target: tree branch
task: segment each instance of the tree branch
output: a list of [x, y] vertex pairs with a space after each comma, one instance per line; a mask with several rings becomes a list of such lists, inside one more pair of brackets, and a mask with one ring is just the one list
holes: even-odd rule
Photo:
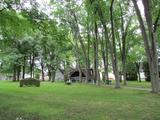
[[158, 26], [158, 22], [160, 18], [160, 10], [159, 8], [158, 16], [157, 16], [155, 21], [154, 24], [154, 32], [156, 32]]

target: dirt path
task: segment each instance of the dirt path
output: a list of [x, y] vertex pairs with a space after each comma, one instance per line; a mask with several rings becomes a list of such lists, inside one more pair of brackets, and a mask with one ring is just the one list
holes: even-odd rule
[[[134, 90], [138, 90], [151, 91], [151, 88], [146, 88], [140, 87], [128, 86], [120, 86], [123, 88]], [[114, 88], [114, 85], [107, 85], [107, 87], [111, 87]]]
[[151, 89], [149, 88], [147, 88], [135, 87], [124, 86], [123, 88], [125, 88], [135, 90], [142, 90], [147, 91], [151, 91]]

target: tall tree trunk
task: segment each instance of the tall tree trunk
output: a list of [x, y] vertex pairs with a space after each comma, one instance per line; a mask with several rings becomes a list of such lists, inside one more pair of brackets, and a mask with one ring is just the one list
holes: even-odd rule
[[23, 59], [23, 60], [22, 73], [22, 79], [25, 79], [25, 74], [26, 62], [26, 54]]
[[127, 85], [126, 76], [126, 36], [124, 28], [124, 22], [123, 15], [123, 11], [121, 6], [120, 4], [121, 14], [121, 27], [122, 41], [122, 54], [121, 52], [122, 60], [122, 71], [124, 83], [124, 85]]
[[35, 62], [34, 64], [35, 58], [35, 57], [34, 53], [31, 53], [30, 56], [30, 75], [32, 79], [34, 76], [34, 66]]
[[153, 26], [151, 25], [153, 25], [150, 11], [150, 1], [148, 0], [142, 0], [143, 2], [144, 7], [144, 11], [146, 19], [148, 31], [149, 36], [148, 34], [147, 36], [147, 32], [146, 29], [144, 25], [144, 22], [140, 13], [140, 11], [137, 4], [137, 0], [132, 0], [133, 3], [135, 8], [139, 23], [140, 23], [140, 27], [141, 31], [144, 41], [144, 45], [147, 57], [148, 63], [149, 63], [149, 67], [151, 79], [152, 92], [157, 93], [160, 91], [159, 79], [158, 68], [158, 64], [157, 51], [156, 44], [157, 46], [153, 30]]
[[101, 52], [103, 63], [104, 69], [103, 78], [102, 78], [105, 83], [107, 83], [106, 80], [106, 68], [105, 70], [106, 64], [106, 60], [105, 51], [103, 39], [103, 35], [102, 38], [100, 41], [101, 45], [100, 43], [101, 47]]
[[104, 16], [102, 12], [102, 10], [100, 7], [98, 13], [99, 14], [101, 23], [102, 23], [104, 29], [104, 33], [105, 37], [104, 35], [105, 39], [106, 51], [106, 62], [105, 71], [106, 73], [104, 74], [108, 76], [106, 76], [107, 82], [108, 84], [109, 82], [108, 67], [109, 62], [108, 61], [108, 48], [111, 56], [112, 62], [112, 68], [114, 63], [113, 60], [113, 45], [112, 47], [111, 43], [109, 39], [107, 27], [106, 22], [104, 18]]
[[158, 25], [158, 22], [160, 18], [160, 7], [158, 13], [158, 14], [155, 20], [154, 25], [154, 31], [153, 29], [154, 33], [156, 33]]
[[17, 67], [15, 63], [13, 66], [13, 77], [12, 81], [16, 81], [17, 80], [16, 76], [17, 72], [16, 66]]
[[54, 69], [52, 69], [51, 76], [51, 82], [55, 82], [56, 72], [56, 70]]
[[[87, 44], [87, 62], [89, 63], [86, 64], [87, 68], [87, 73], [86, 77], [89, 77], [87, 78], [86, 78], [86, 82], [89, 80], [91, 80], [90, 71], [90, 32], [89, 21], [87, 21], [87, 41], [88, 39]], [[89, 76], [87, 76], [87, 75], [88, 75]]]
[[138, 75], [138, 79], [140, 83], [141, 82], [140, 69], [140, 62], [135, 62], [137, 70]]
[[96, 69], [96, 44], [94, 40], [93, 45], [94, 57], [94, 84], [98, 83], [97, 82], [97, 78]]
[[35, 61], [35, 55], [33, 53], [32, 64], [32, 75], [34, 79], [34, 73]]
[[52, 80], [51, 69], [50, 65], [48, 65], [48, 73], [49, 81], [51, 81]]
[[[109, 79], [108, 76], [108, 44], [110, 44], [109, 47], [110, 45], [110, 49], [112, 47], [110, 43], [109, 39], [106, 25], [106, 21], [101, 8], [100, 6], [94, 6], [95, 8], [94, 12], [96, 16], [97, 12], [100, 18], [100, 20], [103, 26], [105, 33], [104, 31], [105, 37], [105, 51], [102, 56], [103, 56], [103, 59], [105, 72], [104, 74], [106, 75], [104, 75], [107, 80]], [[90, 0], [90, 2], [91, 6], [94, 2], [96, 2], [96, 0]], [[112, 53], [112, 49], [109, 50], [111, 50], [110, 54], [111, 52], [111, 56], [113, 52]], [[100, 1], [97, 0], [97, 1], [98, 2]], [[105, 52], [105, 56], [104, 54]]]
[[32, 53], [30, 53], [30, 77], [32, 78], [33, 73], [32, 75], [33, 72], [32, 65]]
[[152, 70], [150, 74], [151, 74], [151, 81], [153, 89], [152, 91], [155, 92], [160, 92], [159, 74], [158, 69], [158, 64], [157, 49], [157, 42], [155, 38], [155, 34], [153, 30], [153, 25], [151, 13], [150, 8], [151, 7], [150, 4], [151, 2], [148, 0], [142, 0], [143, 2], [145, 14], [147, 24], [149, 33], [147, 34], [149, 34], [149, 38], [151, 47], [152, 48], [148, 50], [152, 51], [150, 52], [151, 54], [150, 62], [151, 70]]
[[79, 69], [79, 81], [82, 82], [83, 80], [82, 75], [82, 71], [80, 66]]
[[82, 81], [81, 68], [80, 59], [80, 55], [79, 48], [77, 40], [75, 40], [75, 44], [76, 45], [72, 44], [74, 51], [73, 52], [76, 59], [76, 68], [79, 72], [79, 81], [82, 82], [84, 81]]
[[[128, 19], [127, 23], [125, 23], [124, 18], [122, 5], [120, 4], [119, 3], [121, 15], [121, 41], [119, 47], [120, 45], [120, 49], [122, 64], [122, 72], [124, 83], [122, 84], [127, 85], [126, 74], [126, 62], [127, 58], [126, 60], [127, 56], [127, 52], [126, 43], [126, 38], [128, 33], [128, 29], [130, 25], [132, 18], [132, 16], [129, 16], [129, 21]], [[128, 9], [130, 9], [129, 6]], [[126, 24], [126, 28], [125, 26]]]
[[80, 63], [79, 56], [75, 55], [76, 56], [79, 58], [76, 60], [76, 72], [78, 69], [79, 74], [79, 78], [78, 79], [80, 80], [78, 81], [82, 83], [83, 82], [82, 75], [82, 71]]
[[[64, 66], [64, 73], [63, 74], [64, 74], [64, 82], [67, 82], [68, 81], [68, 78], [70, 79], [69, 77], [70, 77], [70, 73], [68, 72], [68, 68], [67, 67], [68, 67], [65, 61], [63, 62], [63, 66]], [[69, 73], [69, 75], [68, 74]], [[68, 76], [69, 76], [69, 77]]]
[[17, 68], [17, 81], [21, 80], [20, 79], [21, 67], [21, 65], [18, 65]]
[[95, 35], [94, 48], [94, 62], [95, 76], [95, 80], [98, 86], [99, 84], [100, 86], [99, 72], [98, 68], [99, 64], [98, 57], [98, 42], [99, 44], [98, 39], [98, 27], [96, 21], [95, 23]]
[[110, 13], [111, 27], [112, 33], [111, 31], [112, 35], [112, 39], [113, 53], [112, 62], [113, 66], [113, 70], [115, 77], [116, 80], [114, 81], [116, 81], [115, 86], [115, 88], [120, 88], [119, 74], [118, 69], [117, 55], [116, 50], [115, 38], [114, 27], [113, 12], [113, 6], [114, 0], [112, 0], [111, 3], [110, 9]]
[[44, 81], [44, 64], [45, 63], [41, 62], [41, 71], [42, 77], [42, 81]]
[[103, 37], [102, 35], [101, 46], [102, 54], [102, 58], [104, 67], [104, 73], [103, 78], [106, 84], [110, 83], [109, 82], [108, 79], [109, 81], [108, 68], [108, 44], [106, 40], [104, 42]]
[[106, 82], [109, 83], [109, 74], [108, 73], [110, 72], [108, 70], [110, 69], [108, 68], [109, 66], [108, 52], [108, 44], [106, 40], [105, 41], [105, 61], [107, 61], [103, 64], [105, 64], [105, 74]]
[[88, 73], [89, 68], [87, 54], [86, 48], [84, 44], [84, 42], [81, 35], [80, 36], [80, 32], [78, 22], [77, 17], [74, 11], [70, 9], [70, 12], [71, 14], [74, 18], [74, 28], [73, 26], [74, 30], [73, 31], [75, 32], [73, 32], [75, 35], [75, 39], [76, 37], [79, 41], [83, 52], [83, 56], [85, 64], [86, 78], [85, 82], [87, 83], [89, 80], [89, 71]]

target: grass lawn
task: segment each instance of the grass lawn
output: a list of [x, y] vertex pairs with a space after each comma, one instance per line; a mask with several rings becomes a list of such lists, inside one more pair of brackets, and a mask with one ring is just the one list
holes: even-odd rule
[[0, 120], [160, 120], [160, 95], [152, 94], [147, 91], [129, 90], [124, 88], [120, 89], [116, 89], [104, 87], [99, 87], [92, 85], [77, 84], [73, 84], [69, 86], [62, 83], [41, 83], [41, 87], [37, 88], [38, 87], [26, 87], [20, 88], [18, 83], [14, 83], [9, 81], [0, 81]]
[[132, 87], [145, 88], [151, 88], [151, 83], [149, 82], [144, 81], [140, 82], [134, 81], [128, 81], [127, 84], [128, 82], [127, 86]]
[[[151, 88], [151, 83], [149, 82], [144, 81], [140, 82], [136, 81], [127, 81], [127, 85], [125, 86], [130, 87], [143, 88]], [[112, 85], [116, 84], [115, 83], [114, 79], [113, 81], [112, 79]], [[123, 80], [121, 83], [121, 84], [123, 88]]]

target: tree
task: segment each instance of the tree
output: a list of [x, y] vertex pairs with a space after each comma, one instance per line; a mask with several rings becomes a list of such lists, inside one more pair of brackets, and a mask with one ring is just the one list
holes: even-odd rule
[[115, 39], [115, 35], [114, 31], [115, 33], [114, 28], [113, 13], [113, 8], [114, 0], [112, 0], [111, 3], [110, 10], [110, 14], [111, 26], [112, 32], [111, 30], [112, 36], [112, 44], [113, 48], [112, 59], [113, 69], [115, 76], [116, 81], [115, 88], [120, 88], [119, 74], [118, 67], [117, 57], [116, 48]]
[[[154, 31], [153, 32], [153, 27], [152, 27], [153, 25], [151, 13], [150, 9], [151, 5], [149, 0], [143, 0], [144, 9], [145, 17], [147, 25], [147, 27], [145, 27], [145, 23], [144, 22], [141, 13], [140, 15], [140, 11], [137, 4], [137, 0], [132, 0], [133, 3], [135, 8], [138, 19], [139, 22], [142, 35], [143, 36], [144, 44], [145, 49], [147, 58], [149, 65], [150, 74], [151, 78], [152, 92], [157, 93], [158, 93], [160, 88], [159, 85], [159, 81], [158, 66], [157, 53], [157, 49]], [[148, 31], [148, 35], [147, 33]]]

